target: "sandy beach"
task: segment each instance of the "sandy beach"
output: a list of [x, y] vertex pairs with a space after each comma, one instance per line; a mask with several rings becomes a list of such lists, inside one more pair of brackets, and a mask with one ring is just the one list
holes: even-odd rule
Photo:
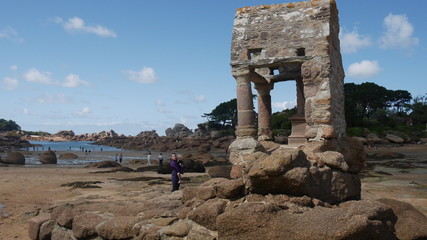
[[[27, 166], [16, 166], [0, 167], [0, 239], [27, 239], [28, 219], [53, 207], [67, 203], [76, 203], [88, 201], [144, 200], [162, 194], [169, 194], [171, 189], [169, 175], [160, 175], [153, 171], [139, 172], [126, 172], [98, 173], [107, 169], [84, 168], [82, 164], [74, 165], [36, 165]], [[402, 169], [377, 165], [372, 166], [363, 172], [365, 176], [362, 180], [362, 199], [390, 198], [410, 203], [427, 216], [427, 145], [410, 145], [402, 147], [383, 148], [367, 150], [368, 154], [384, 151], [391, 151], [405, 154], [405, 158], [396, 160], [380, 160], [384, 161], [396, 161], [416, 163], [417, 168], [408, 168]], [[195, 185], [210, 179], [206, 173], [186, 173], [182, 186]], [[142, 164], [128, 164], [130, 160], [146, 158], [145, 151], [124, 151], [124, 165], [136, 169], [143, 166]], [[80, 159], [89, 163], [94, 156], [101, 157], [106, 160], [112, 160], [116, 152], [104, 152], [87, 154], [80, 152], [76, 152]], [[92, 182], [89, 188], [75, 188], [62, 185], [77, 182], [87, 182]], [[40, 153], [31, 151], [23, 153], [28, 157], [34, 156]], [[157, 158], [157, 154], [153, 152], [153, 159]], [[63, 153], [57, 151], [58, 156]]]

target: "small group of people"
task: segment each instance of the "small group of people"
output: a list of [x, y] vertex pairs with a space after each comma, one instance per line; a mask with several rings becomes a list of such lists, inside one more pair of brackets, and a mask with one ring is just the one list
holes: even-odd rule
[[[184, 172], [183, 173], [183, 168], [182, 155], [177, 155], [176, 153], [172, 153], [171, 155], [170, 162], [170, 166], [172, 170], [172, 192], [179, 190], [181, 182], [181, 176]], [[117, 153], [115, 156], [115, 161], [117, 162], [122, 163], [123, 157], [122, 153]], [[164, 157], [162, 153], [159, 153], [158, 158], [158, 160], [159, 166], [163, 166]], [[147, 156], [147, 166], [151, 166], [152, 164], [151, 157], [151, 153], [152, 152], [148, 151]]]
[[[172, 153], [171, 155], [170, 162], [170, 166], [172, 170], [172, 192], [173, 192], [180, 189], [179, 188], [181, 183], [181, 176], [184, 172], [183, 173], [183, 168], [182, 155], [177, 155], [176, 153]], [[162, 153], [160, 153], [158, 157], [159, 166], [163, 166], [164, 157]], [[147, 165], [151, 165], [151, 152], [148, 152], [147, 159]]]
[[[179, 188], [181, 183], [181, 176], [184, 172], [183, 173], [183, 168], [182, 155], [177, 155], [176, 153], [172, 153], [171, 155], [170, 162], [170, 166], [172, 170], [172, 192], [173, 192], [180, 189]], [[162, 153], [160, 153], [158, 157], [159, 166], [163, 166], [163, 162], [164, 158]], [[147, 164], [151, 166], [151, 161], [150, 159], [151, 155], [150, 151], [147, 157]]]
[[116, 154], [115, 157], [115, 161], [121, 163], [122, 163], [123, 157], [122, 153], [118, 154]]

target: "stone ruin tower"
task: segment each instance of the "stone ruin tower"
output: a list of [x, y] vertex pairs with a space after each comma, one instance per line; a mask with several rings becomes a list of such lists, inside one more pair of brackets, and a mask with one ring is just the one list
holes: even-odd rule
[[[235, 168], [239, 168], [249, 191], [265, 193], [289, 193], [299, 195], [307, 195], [320, 198], [325, 191], [336, 191], [337, 174], [344, 174], [347, 182], [341, 188], [339, 193], [328, 194], [322, 199], [332, 202], [358, 198], [360, 194], [360, 182], [357, 175], [364, 163], [363, 146], [346, 137], [346, 126], [344, 112], [344, 74], [340, 52], [338, 11], [334, 0], [312, 0], [309, 1], [239, 8], [236, 12], [232, 37], [231, 60], [232, 74], [237, 84], [238, 125], [236, 131], [236, 140], [230, 145], [230, 160]], [[283, 81], [296, 81], [297, 114], [290, 118], [292, 125], [292, 132], [288, 139], [288, 146], [274, 146], [271, 126], [271, 90]], [[252, 84], [257, 91], [258, 111], [258, 126], [256, 126], [252, 94]], [[296, 175], [291, 171], [299, 171], [299, 176], [292, 176], [302, 182], [297, 183], [285, 175]], [[328, 175], [326, 182], [320, 179], [326, 177], [318, 175], [318, 171]], [[280, 188], [273, 185], [281, 183], [289, 185]], [[327, 174], [324, 169], [329, 169]]]

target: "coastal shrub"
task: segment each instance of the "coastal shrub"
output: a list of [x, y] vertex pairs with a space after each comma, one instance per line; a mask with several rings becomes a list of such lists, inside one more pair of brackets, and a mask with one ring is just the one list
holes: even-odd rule
[[350, 127], [352, 128], [347, 128], [347, 135], [351, 137], [354, 136], [360, 137], [364, 137], [366, 136], [365, 133], [365, 128], [357, 127]]

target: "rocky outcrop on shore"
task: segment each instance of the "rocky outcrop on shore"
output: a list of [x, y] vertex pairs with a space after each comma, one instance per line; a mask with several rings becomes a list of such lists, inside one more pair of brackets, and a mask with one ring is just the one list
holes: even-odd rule
[[168, 128], [166, 131], [166, 136], [159, 136], [155, 130], [149, 131], [143, 131], [135, 136], [131, 136], [119, 135], [112, 130], [108, 131], [104, 131], [97, 133], [88, 133], [79, 135], [75, 135], [72, 130], [63, 130], [59, 131], [55, 134], [39, 136], [33, 135], [26, 135], [21, 137], [26, 140], [49, 141], [93, 141], [98, 145], [103, 145], [115, 147], [120, 149], [137, 150], [144, 150], [148, 149], [154, 151], [170, 151], [175, 150], [190, 151], [207, 152], [213, 150], [222, 151], [226, 151], [231, 143], [234, 139], [234, 136], [222, 136], [217, 131], [214, 135], [207, 131], [202, 132], [196, 130], [194, 133], [182, 124], [177, 124], [172, 128]]
[[165, 132], [167, 137], [171, 137], [182, 138], [187, 137], [192, 135], [192, 131], [182, 124], [174, 124], [176, 125], [172, 128], [167, 128]]
[[1, 159], [0, 157], [0, 163], [8, 164], [21, 165], [25, 165], [25, 157], [22, 153], [18, 152], [9, 152], [4, 159]]
[[364, 144], [370, 145], [381, 144], [396, 144], [411, 143], [415, 143], [415, 141], [409, 137], [402, 133], [398, 132], [390, 131], [391, 132], [385, 134], [384, 137], [380, 138], [377, 134], [373, 134], [373, 133], [369, 134], [365, 137], [357, 137], [359, 141], [360, 141]]
[[[61, 130], [54, 134], [36, 135], [25, 135], [21, 137], [26, 140], [43, 141], [95, 141], [106, 138], [116, 138], [120, 136], [112, 130], [108, 131], [104, 131], [97, 133], [89, 133], [78, 135], [77, 135], [71, 130]], [[123, 135], [120, 137], [124, 137]]]
[[55, 152], [49, 150], [41, 154], [39, 158], [39, 161], [44, 164], [57, 164], [57, 157]]
[[140, 202], [127, 201], [91, 202], [64, 205], [56, 207], [49, 212], [44, 212], [30, 220], [29, 235], [31, 240], [50, 239], [187, 239], [193, 240], [204, 239], [293, 239], [297, 240], [302, 239], [316, 240], [325, 239], [422, 239], [427, 237], [427, 218], [409, 205], [405, 203], [390, 199], [350, 201], [334, 205], [330, 205], [318, 199], [305, 196], [298, 197], [282, 194], [273, 195], [245, 194], [243, 179], [234, 179], [214, 178], [198, 186], [187, 187], [182, 190]]
[[228, 136], [217, 138], [213, 138], [209, 136], [201, 137], [196, 137], [190, 136], [179, 138], [181, 137], [174, 137], [160, 136], [154, 131], [145, 131], [134, 137], [131, 136], [127, 137], [106, 138], [96, 141], [96, 143], [94, 144], [112, 146], [118, 148], [137, 150], [143, 150], [148, 149], [154, 151], [160, 151], [160, 152], [177, 150], [184, 151], [206, 152], [214, 150], [219, 151], [226, 151], [231, 143], [234, 139], [234, 136]]
[[[230, 150], [230, 160], [237, 172], [244, 180], [246, 188], [250, 193], [265, 194], [288, 194], [296, 196], [302, 196], [306, 195], [333, 204], [349, 200], [360, 200], [361, 184], [359, 174], [365, 164], [366, 154], [362, 144], [358, 141], [352, 138], [344, 138], [340, 140], [331, 140], [319, 142], [313, 141], [299, 147], [290, 147], [286, 145], [275, 144], [268, 141], [260, 142], [259, 151], [252, 153], [241, 152]], [[230, 148], [237, 148], [242, 149], [246, 146], [246, 142], [242, 141], [240, 142], [234, 142]]]
[[21, 139], [21, 136], [19, 132], [3, 132], [5, 133], [0, 133], [0, 152], [3, 152], [7, 150], [17, 150], [23, 148], [30, 147], [32, 146], [27, 140]]

